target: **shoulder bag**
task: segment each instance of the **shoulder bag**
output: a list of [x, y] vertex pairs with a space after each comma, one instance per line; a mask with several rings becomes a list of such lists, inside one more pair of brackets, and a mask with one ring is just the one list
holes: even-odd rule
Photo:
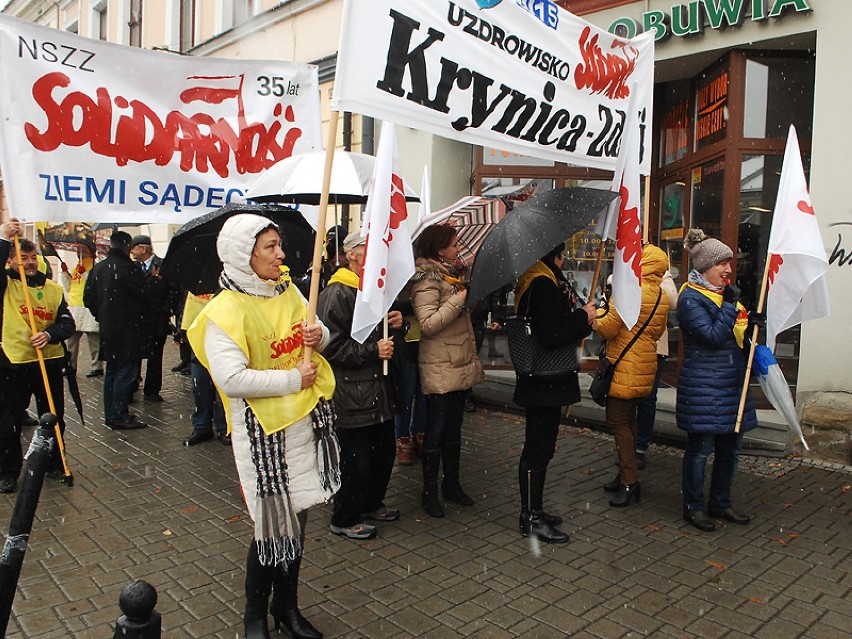
[[648, 326], [656, 311], [660, 302], [662, 291], [660, 291], [654, 307], [646, 320], [640, 329], [633, 337], [613, 364], [605, 357], [602, 358], [597, 369], [593, 374], [589, 390], [593, 400], [600, 406], [606, 406], [612, 380], [616, 367], [630, 349]]
[[508, 316], [505, 323], [510, 354], [516, 374], [520, 377], [543, 380], [564, 378], [578, 371], [578, 343], [574, 342], [561, 347], [548, 347], [543, 344], [533, 330], [531, 322], [528, 316], [532, 292], [531, 291], [527, 303], [527, 315]]

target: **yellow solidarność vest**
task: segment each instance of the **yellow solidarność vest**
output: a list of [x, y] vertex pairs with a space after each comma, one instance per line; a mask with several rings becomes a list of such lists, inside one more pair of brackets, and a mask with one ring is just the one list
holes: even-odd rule
[[196, 295], [188, 291], [187, 294], [181, 319], [180, 330], [187, 331], [202, 310], [209, 302], [213, 298], [213, 294], [204, 294]]
[[86, 270], [82, 274], [77, 271], [76, 266], [72, 271], [70, 277], [70, 281], [68, 293], [68, 302], [69, 306], [80, 307], [84, 307], [83, 297], [85, 286], [90, 272], [95, 262], [90, 258], [86, 258], [80, 262]]
[[[28, 340], [32, 336], [22, 282], [18, 279], [8, 277], [5, 272], [1, 274], [8, 279], [3, 301], [4, 307], [2, 329], [2, 349], [12, 364], [23, 364], [38, 361], [37, 351]], [[63, 299], [63, 288], [52, 281], [48, 279], [43, 287], [29, 287], [29, 295], [37, 331], [42, 331], [54, 324], [59, 307]], [[64, 350], [61, 344], [48, 344], [41, 350], [45, 359], [56, 359], [64, 357]]]
[[[255, 297], [225, 289], [207, 304], [190, 327], [187, 334], [195, 355], [205, 367], [210, 368], [205, 346], [207, 325], [210, 320], [228, 335], [239, 347], [248, 359], [248, 367], [257, 370], [290, 370], [302, 359], [304, 349], [301, 324], [306, 318], [307, 310], [302, 299], [291, 285], [282, 295], [270, 298]], [[275, 396], [245, 398], [267, 435], [277, 432], [307, 416], [321, 398], [331, 399], [335, 389], [334, 373], [327, 361], [314, 350], [311, 359], [318, 367], [316, 382], [311, 386], [296, 393]], [[229, 399], [220, 389], [230, 432], [233, 428]]]

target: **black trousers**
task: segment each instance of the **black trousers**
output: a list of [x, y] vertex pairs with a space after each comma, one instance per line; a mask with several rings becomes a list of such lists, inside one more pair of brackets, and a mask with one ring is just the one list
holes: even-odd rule
[[519, 464], [522, 472], [532, 471], [537, 472], [544, 472], [554, 455], [562, 406], [548, 407], [529, 407], [525, 409], [526, 426], [524, 443]]
[[[29, 404], [30, 398], [34, 394], [39, 416], [50, 411], [40, 367], [38, 362], [8, 367], [0, 367], [0, 435], [0, 477], [16, 481], [23, 464], [23, 455], [21, 441], [20, 421]], [[63, 360], [46, 360], [46, 368], [48, 380], [61, 432], [65, 433], [64, 411]], [[55, 445], [47, 471], [62, 469], [60, 453]]]
[[163, 357], [164, 346], [166, 339], [166, 335], [154, 337], [152, 351], [147, 360], [143, 391], [145, 396], [154, 396], [159, 394], [162, 388], [162, 379]]
[[393, 419], [384, 422], [360, 428], [341, 428], [337, 430], [341, 454], [340, 466], [341, 474], [341, 486], [334, 499], [334, 505], [331, 524], [338, 527], [351, 527], [363, 521], [362, 514], [377, 510], [382, 507], [395, 459], [396, 444]]

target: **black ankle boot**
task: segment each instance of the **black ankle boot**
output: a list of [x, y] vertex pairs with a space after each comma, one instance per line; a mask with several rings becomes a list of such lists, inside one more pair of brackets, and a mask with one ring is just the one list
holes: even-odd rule
[[641, 486], [637, 481], [635, 484], [629, 485], [621, 484], [615, 497], [609, 501], [610, 506], [615, 507], [627, 507], [635, 499], [636, 503], [639, 503], [641, 496]]
[[439, 518], [443, 518], [445, 515], [436, 493], [424, 490], [421, 497], [422, 506], [425, 513], [431, 517]]
[[529, 513], [528, 511], [522, 511], [519, 518], [519, 523], [522, 535], [526, 537], [532, 536], [542, 542], [555, 544], [566, 543], [569, 541], [569, 536], [552, 525], [540, 519], [537, 515]]
[[603, 485], [603, 489], [607, 492], [617, 492], [621, 484], [620, 479], [620, 475], [616, 474], [615, 478], [611, 481]]
[[556, 526], [560, 525], [565, 522], [562, 517], [557, 515], [550, 514], [540, 509], [533, 509], [532, 513], [536, 516], [541, 520], [547, 523], [552, 526]]
[[470, 506], [474, 504], [474, 500], [468, 495], [464, 491], [457, 481], [449, 481], [445, 478], [442, 484], [442, 495], [444, 500], [453, 502], [463, 506]]
[[256, 617], [249, 618], [247, 612], [244, 616], [244, 635], [245, 639], [270, 639], [266, 616], [261, 619]]

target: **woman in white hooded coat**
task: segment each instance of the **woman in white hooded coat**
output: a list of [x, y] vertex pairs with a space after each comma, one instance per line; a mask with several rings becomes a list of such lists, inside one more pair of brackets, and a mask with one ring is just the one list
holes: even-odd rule
[[[203, 310], [188, 331], [190, 342], [201, 363], [208, 368], [224, 403], [243, 495], [254, 526], [254, 538], [249, 548], [246, 570], [245, 638], [268, 639], [267, 614], [271, 612], [277, 629], [282, 623], [293, 638], [315, 639], [323, 636], [297, 610], [297, 587], [308, 507], [328, 501], [339, 487], [339, 452], [333, 430], [333, 411], [328, 401], [334, 392], [334, 376], [328, 363], [319, 355], [329, 340], [328, 330], [319, 322], [306, 324], [306, 300], [280, 271], [284, 257], [278, 228], [266, 217], [244, 213], [227, 219], [217, 239], [217, 250], [224, 267], [220, 280], [222, 290]], [[308, 363], [303, 360], [304, 346], [316, 349]]]

